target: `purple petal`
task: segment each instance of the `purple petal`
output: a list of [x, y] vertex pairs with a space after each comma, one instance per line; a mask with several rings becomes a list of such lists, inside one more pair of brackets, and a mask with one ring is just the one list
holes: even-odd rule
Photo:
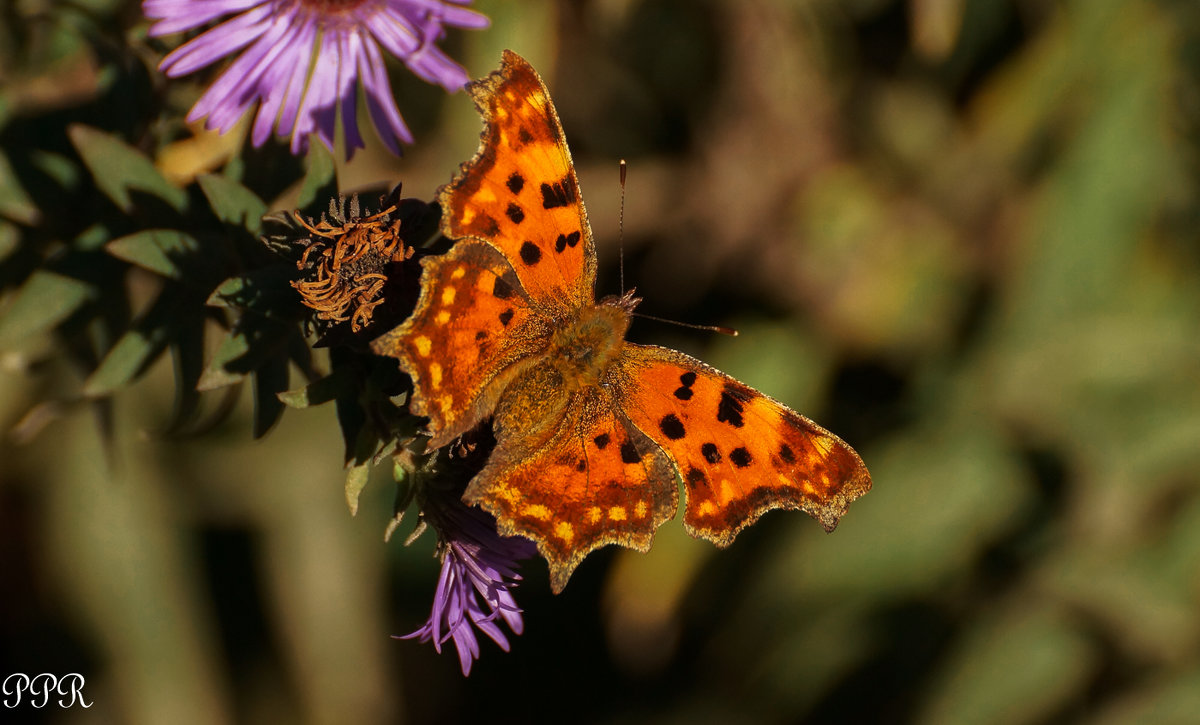
[[383, 59], [376, 45], [368, 42], [365, 46], [364, 60], [365, 66], [360, 68], [369, 113], [383, 143], [394, 153], [400, 154], [399, 142], [412, 143], [414, 138], [402, 118], [394, 100]]
[[303, 98], [311, 61], [309, 51], [315, 41], [317, 30], [315, 22], [309, 19], [302, 27], [295, 42], [297, 56], [303, 54], [303, 58], [297, 58], [293, 66], [284, 95], [284, 100], [277, 127], [279, 134], [285, 137], [293, 133]]
[[188, 74], [205, 67], [248, 45], [263, 34], [265, 24], [277, 20], [269, 7], [265, 6], [248, 12], [209, 30], [178, 48], [163, 59], [159, 67], [169, 76], [174, 77]]
[[279, 50], [270, 66], [263, 71], [259, 79], [259, 91], [262, 96], [262, 102], [253, 126], [251, 137], [254, 146], [261, 146], [269, 136], [282, 107], [290, 92], [294, 76], [299, 73], [299, 82], [303, 85], [303, 79], [307, 74], [308, 52], [304, 49], [310, 46], [305, 41], [305, 26], [290, 25], [287, 34], [275, 45]]
[[144, 0], [143, 11], [147, 18], [158, 21], [149, 29], [149, 36], [158, 37], [199, 28], [225, 15], [243, 11], [259, 5], [271, 5], [271, 1], [257, 0]]
[[336, 128], [337, 66], [335, 39], [326, 34], [319, 39], [320, 47], [314, 62], [307, 89], [301, 103], [297, 125], [293, 133], [291, 147], [294, 154], [307, 148], [307, 136], [314, 132], [331, 150], [333, 135]]
[[341, 34], [338, 60], [339, 70], [337, 85], [344, 134], [346, 141], [346, 153], [347, 161], [351, 158], [355, 150], [365, 146], [357, 127], [356, 109], [357, 103], [357, 78], [358, 59], [362, 54], [362, 40], [358, 32]]

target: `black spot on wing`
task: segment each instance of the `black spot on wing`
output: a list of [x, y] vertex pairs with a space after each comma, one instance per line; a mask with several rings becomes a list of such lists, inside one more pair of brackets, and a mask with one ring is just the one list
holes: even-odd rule
[[779, 453], [780, 458], [787, 463], [794, 463], [796, 459], [794, 452], [790, 446], [785, 443], [781, 445]]
[[475, 338], [476, 342], [482, 341], [486, 336], [486, 332], [482, 330], [476, 331]]
[[631, 464], [638, 463], [641, 459], [636, 447], [631, 440], [627, 440], [623, 441], [620, 447], [621, 459], [626, 464]]
[[729, 455], [729, 459], [736, 466], [740, 468], [744, 468], [748, 466], [753, 462], [753, 458], [749, 452], [745, 447], [738, 447], [731, 451]]
[[499, 321], [506, 327], [509, 325], [514, 315], [514, 311], [511, 309], [507, 309], [498, 316]]
[[603, 450], [608, 445], [610, 441], [610, 437], [608, 433], [602, 433], [594, 438], [593, 441], [597, 448]]
[[544, 209], [549, 209], [568, 206], [577, 200], [577, 191], [573, 177], [569, 174], [554, 184], [543, 183], [540, 187]]
[[555, 243], [555, 250], [559, 253], [563, 252], [568, 246], [573, 248], [577, 245], [581, 237], [581, 233], [577, 230], [569, 234], [559, 234]]
[[515, 195], [519, 195], [523, 188], [525, 183], [524, 177], [518, 172], [513, 172], [506, 181], [507, 188]]
[[701, 452], [706, 461], [711, 464], [718, 464], [721, 460], [721, 455], [717, 446], [711, 442], [707, 442], [701, 446]]
[[526, 145], [534, 141], [534, 138], [531, 132], [523, 126], [518, 129], [518, 138], [521, 145]]
[[703, 471], [695, 468], [690, 468], [685, 477], [688, 484], [694, 486], [703, 484], [707, 486], [707, 478]]
[[505, 300], [512, 298], [515, 294], [514, 288], [501, 277], [496, 277], [493, 287], [492, 295], [498, 299]]
[[521, 207], [514, 203], [510, 203], [506, 209], [506, 216], [515, 224], [519, 224], [523, 222], [525, 215]]
[[576, 463], [575, 470], [581, 473], [587, 471], [587, 464], [586, 459], [581, 459]]
[[668, 414], [661, 419], [659, 426], [662, 433], [668, 438], [672, 440], [677, 440], [686, 436], [686, 430], [683, 424], [675, 414]]
[[678, 399], [686, 401], [693, 397], [693, 392], [692, 387], [697, 377], [695, 372], [688, 371], [680, 375], [680, 380], [681, 386], [674, 391], [674, 396]]
[[738, 428], [744, 427], [743, 410], [743, 404], [754, 395], [748, 388], [731, 383], [726, 383], [722, 391], [718, 405], [717, 420]]
[[523, 262], [530, 266], [536, 265], [540, 260], [542, 255], [541, 251], [536, 245], [529, 241], [524, 241], [520, 249], [519, 254]]

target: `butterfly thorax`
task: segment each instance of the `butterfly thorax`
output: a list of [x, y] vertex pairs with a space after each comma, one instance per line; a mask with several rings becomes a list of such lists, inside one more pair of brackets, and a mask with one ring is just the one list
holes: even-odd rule
[[552, 360], [568, 386], [573, 389], [598, 385], [612, 363], [620, 354], [626, 332], [630, 323], [631, 310], [637, 301], [630, 294], [619, 298], [609, 298], [596, 305], [586, 306], [580, 310], [574, 319], [554, 332], [552, 337], [548, 359]]

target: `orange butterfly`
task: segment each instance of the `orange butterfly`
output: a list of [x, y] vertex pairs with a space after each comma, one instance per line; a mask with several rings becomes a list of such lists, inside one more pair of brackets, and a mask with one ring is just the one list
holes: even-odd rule
[[591, 550], [612, 543], [648, 551], [656, 527], [677, 513], [679, 478], [686, 489], [685, 525], [689, 533], [727, 547], [738, 532], [772, 508], [802, 509], [831, 531], [851, 501], [870, 490], [871, 478], [857, 453], [842, 440], [765, 395], [678, 351], [624, 341], [636, 300], [631, 293], [595, 302], [596, 251], [564, 134], [544, 83], [526, 60], [506, 50], [500, 70], [468, 86], [486, 122], [479, 152], [439, 194], [443, 234], [459, 241], [444, 255], [423, 259], [422, 294], [409, 320], [372, 342], [374, 352], [396, 357], [415, 385], [410, 411], [429, 418], [430, 448], [442, 446], [491, 416], [497, 444], [484, 468], [471, 481], [463, 498], [494, 514], [501, 534], [529, 537], [549, 563], [552, 590], [560, 592], [579, 563]]

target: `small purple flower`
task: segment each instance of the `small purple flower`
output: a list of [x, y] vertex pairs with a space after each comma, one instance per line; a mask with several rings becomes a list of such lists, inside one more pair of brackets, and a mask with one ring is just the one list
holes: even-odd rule
[[481, 510], [468, 507], [456, 499], [432, 506], [426, 501], [423, 511], [426, 520], [437, 529], [442, 567], [434, 598], [431, 616], [424, 626], [400, 639], [419, 638], [421, 642], [433, 641], [436, 651], [440, 653], [444, 644], [453, 638], [464, 676], [468, 675], [474, 660], [481, 654], [474, 628], [479, 629], [506, 651], [510, 650], [508, 639], [497, 620], [502, 620], [516, 636], [523, 632], [523, 619], [511, 592], [521, 579], [516, 569], [518, 561], [536, 555], [534, 543], [521, 537], [502, 537], [497, 533], [493, 517]]
[[371, 118], [385, 146], [399, 155], [401, 142], [412, 143], [412, 136], [401, 116], [392, 94], [381, 49], [401, 59], [413, 73], [454, 93], [469, 80], [465, 71], [434, 45], [444, 34], [444, 25], [460, 28], [482, 28], [488, 26], [488, 17], [464, 7], [472, 0], [143, 0], [144, 15], [156, 21], [149, 33], [155, 37], [192, 30], [234, 14], [171, 52], [159, 67], [171, 78], [189, 74], [232, 54], [240, 54], [190, 110], [188, 121], [207, 117], [206, 127], [227, 132], [256, 102], [260, 103], [251, 134], [253, 146], [262, 146], [274, 128], [281, 137], [290, 136], [293, 154], [307, 149], [309, 135], [313, 133], [332, 150], [337, 113], [340, 108], [348, 156], [364, 145], [357, 128], [356, 107], [358, 81], [362, 81]]

